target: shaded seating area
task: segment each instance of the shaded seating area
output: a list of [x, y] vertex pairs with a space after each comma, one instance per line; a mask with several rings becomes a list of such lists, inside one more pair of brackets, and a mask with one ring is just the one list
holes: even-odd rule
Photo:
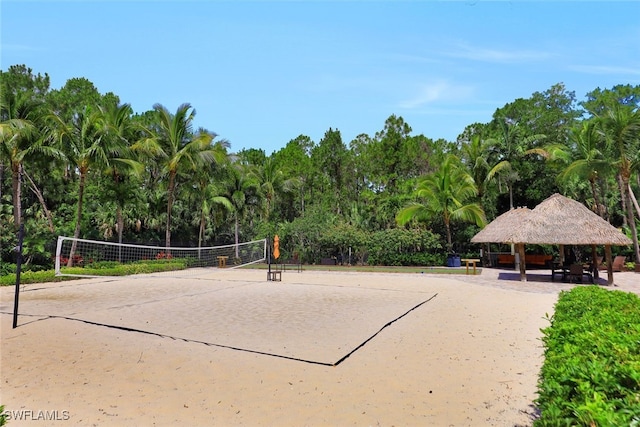
[[624, 271], [625, 264], [626, 260], [626, 256], [616, 256], [613, 261], [612, 263], [612, 267], [613, 271], [618, 271], [616, 272]]
[[594, 267], [592, 263], [574, 263], [564, 264], [558, 261], [553, 261], [551, 281], [555, 281], [557, 276], [559, 276], [561, 281], [572, 283], [595, 283], [595, 279], [597, 278], [597, 269], [594, 275]]
[[593, 276], [590, 270], [585, 268], [583, 264], [574, 263], [569, 266], [567, 278], [570, 283], [584, 283], [583, 280], [584, 277], [587, 277], [589, 284], [594, 282]]
[[[527, 266], [538, 268], [551, 268], [553, 263], [553, 255], [535, 254], [527, 254], [525, 260]], [[497, 254], [497, 264], [504, 266], [515, 266], [515, 255], [509, 254]]]
[[[617, 261], [612, 259], [611, 247], [631, 245], [632, 241], [621, 232], [581, 203], [556, 193], [545, 200], [532, 210], [525, 207], [510, 210], [499, 216], [471, 239], [471, 243], [501, 243], [514, 245], [517, 251], [521, 281], [526, 281], [526, 263], [525, 244], [557, 245], [561, 254], [564, 254], [564, 245], [585, 246], [591, 247], [591, 260], [597, 260], [597, 246], [603, 245], [607, 270], [607, 284], [613, 284], [613, 264]], [[579, 263], [581, 271], [576, 266], [572, 273], [571, 264], [567, 265], [562, 258], [558, 268], [555, 263], [552, 268], [552, 279], [561, 274], [564, 280], [583, 281], [586, 276], [592, 283], [599, 272], [595, 262], [586, 267]], [[624, 268], [624, 258], [619, 271]]]

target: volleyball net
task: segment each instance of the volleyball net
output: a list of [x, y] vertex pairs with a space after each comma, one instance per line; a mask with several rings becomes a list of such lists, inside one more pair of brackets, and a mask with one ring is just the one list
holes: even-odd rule
[[203, 268], [236, 268], [264, 261], [266, 257], [266, 239], [227, 245], [203, 247], [168, 247], [139, 245], [90, 240], [59, 236], [57, 242], [55, 261], [55, 276], [99, 277], [103, 276], [137, 274], [150, 274], [171, 271], [178, 275], [193, 274]]

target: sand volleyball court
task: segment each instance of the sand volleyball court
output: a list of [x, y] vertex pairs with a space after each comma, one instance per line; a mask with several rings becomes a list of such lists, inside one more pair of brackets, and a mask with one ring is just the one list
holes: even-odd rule
[[2, 287], [0, 308], [2, 328], [0, 401], [12, 418], [7, 425], [93, 425], [148, 426], [191, 425], [243, 426], [387, 426], [530, 425], [534, 411], [532, 407], [542, 355], [539, 329], [548, 325], [544, 314], [551, 313], [560, 288], [542, 289], [523, 283], [521, 289], [503, 289], [480, 277], [459, 278], [425, 274], [307, 272], [284, 272], [282, 282], [267, 282], [264, 270], [215, 270], [203, 276], [187, 278], [92, 279], [21, 287], [19, 327], [11, 329], [14, 287]]

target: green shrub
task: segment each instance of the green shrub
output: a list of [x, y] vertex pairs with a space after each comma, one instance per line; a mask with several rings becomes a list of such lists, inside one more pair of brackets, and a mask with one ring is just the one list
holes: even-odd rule
[[[85, 267], [62, 267], [63, 273], [78, 275], [111, 276], [120, 276], [136, 274], [144, 274], [185, 269], [187, 264], [185, 260], [181, 259], [174, 259], [170, 260], [148, 260], [125, 264], [106, 262], [95, 263]], [[53, 270], [32, 272], [32, 271], [21, 272], [20, 283], [25, 284], [53, 282], [76, 279], [76, 277], [70, 276], [56, 276]], [[13, 272], [0, 277], [0, 286], [15, 285], [17, 275]]]
[[540, 418], [534, 422], [534, 426], [582, 425], [587, 426], [619, 426], [640, 425], [640, 298], [634, 294], [617, 291], [610, 291], [593, 286], [575, 288], [569, 292], [565, 291], [560, 294], [550, 326], [542, 330], [545, 349], [545, 359], [541, 370], [536, 403], [541, 413]]
[[446, 258], [446, 254], [441, 247], [438, 236], [427, 230], [388, 229], [373, 233], [368, 243], [368, 265], [375, 265], [402, 266], [424, 266], [443, 265]]
[[[44, 271], [35, 271], [37, 272], [27, 271], [21, 272], [20, 279], [21, 284], [43, 283], [48, 282], [56, 282], [73, 279], [72, 277], [56, 277], [54, 270], [48, 270]], [[0, 276], [0, 286], [15, 285], [16, 279], [16, 274], [15, 272]]]
[[0, 261], [0, 277], [16, 272], [16, 264], [8, 263]]
[[7, 421], [7, 416], [5, 413], [5, 409], [4, 405], [0, 405], [0, 426], [2, 426], [6, 425]]

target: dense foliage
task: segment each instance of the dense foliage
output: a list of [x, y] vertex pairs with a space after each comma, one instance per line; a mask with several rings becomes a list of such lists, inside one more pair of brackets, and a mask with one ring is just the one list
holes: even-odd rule
[[541, 414], [534, 426], [580, 425], [585, 426], [621, 426], [640, 425], [640, 298], [635, 294], [601, 289], [596, 286], [588, 286], [562, 292], [557, 302], [550, 326], [544, 329], [545, 360], [541, 370], [539, 385], [539, 397], [536, 402]]
[[[52, 250], [58, 235], [135, 243], [182, 246], [215, 245], [279, 235], [284, 256], [298, 256], [306, 263], [317, 263], [321, 258], [334, 257], [345, 262], [399, 265], [442, 264], [450, 251], [477, 256], [479, 247], [468, 242], [482, 225], [513, 206], [533, 207], [557, 191], [582, 202], [637, 240], [637, 224], [640, 208], [634, 207], [640, 186], [640, 86], [622, 85], [589, 93], [581, 103], [562, 83], [496, 109], [491, 122], [470, 124], [455, 141], [435, 140], [415, 134], [403, 118], [391, 114], [375, 135], [362, 134], [346, 144], [338, 129], [329, 128], [319, 142], [300, 134], [270, 156], [258, 147], [231, 152], [231, 144], [210, 130], [192, 128], [196, 110], [186, 102], [174, 110], [157, 103], [148, 111], [136, 113], [114, 93], [103, 94], [86, 78], [70, 78], [62, 88], [50, 88], [49, 75], [36, 74], [24, 65], [15, 65], [0, 73], [0, 262], [15, 263], [16, 229], [23, 223], [25, 264], [51, 267]], [[638, 246], [621, 249], [630, 261], [639, 258]]]

